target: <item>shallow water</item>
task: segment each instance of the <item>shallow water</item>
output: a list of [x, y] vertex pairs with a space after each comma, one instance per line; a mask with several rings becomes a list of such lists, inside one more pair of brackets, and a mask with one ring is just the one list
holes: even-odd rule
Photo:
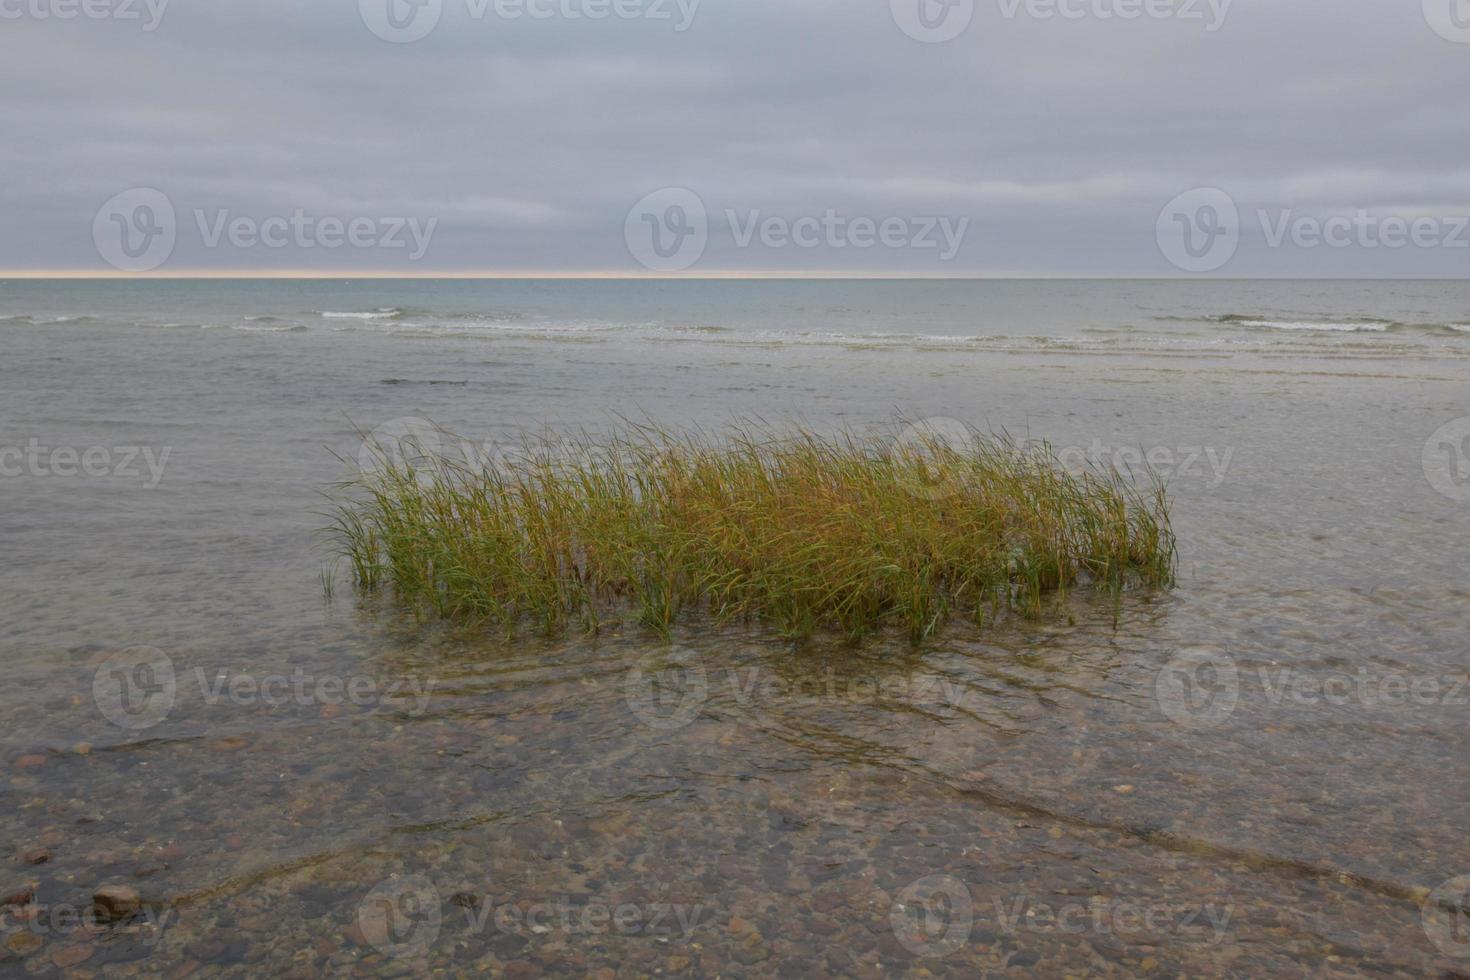
[[[1437, 283], [406, 283], [129, 283], [0, 287], [0, 447], [46, 446], [40, 465], [0, 478], [3, 770], [4, 888], [35, 881], [40, 920], [2, 919], [4, 972], [128, 975], [404, 974], [786, 976], [1174, 974], [1412, 976], [1470, 969], [1470, 932], [1453, 930], [1458, 888], [1429, 892], [1470, 871], [1467, 490], [1446, 425], [1467, 414], [1469, 288]], [[477, 635], [356, 602], [342, 572], [330, 599], [322, 593], [324, 489], [351, 475], [362, 429], [423, 417], [488, 448], [544, 424], [604, 426], [619, 412], [693, 426], [750, 414], [865, 430], [906, 418], [946, 417], [1126, 463], [1135, 449], [1171, 472], [1182, 574], [1172, 594], [1069, 595], [1043, 619], [954, 626], [922, 651], [889, 637], [855, 651], [826, 640], [795, 650], [761, 631], [685, 624], [667, 645], [635, 628], [557, 639]], [[89, 930], [66, 917], [104, 883], [130, 884], [151, 904], [131, 923]], [[1257, 328], [1241, 318], [1322, 324], [1390, 323], [1384, 330]]]

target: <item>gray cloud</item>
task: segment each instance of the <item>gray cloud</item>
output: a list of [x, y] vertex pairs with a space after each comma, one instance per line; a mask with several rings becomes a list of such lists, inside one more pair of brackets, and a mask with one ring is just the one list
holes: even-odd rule
[[[428, 272], [596, 270], [642, 272], [623, 241], [628, 210], [647, 193], [669, 186], [694, 189], [710, 211], [709, 244], [692, 270], [883, 271], [931, 274], [1174, 275], [1154, 239], [1159, 211], [1179, 193], [1202, 185], [1225, 189], [1241, 208], [1242, 245], [1219, 275], [1466, 275], [1470, 248], [1269, 247], [1262, 220], [1351, 214], [1452, 219], [1470, 213], [1470, 167], [1465, 156], [1470, 45], [1436, 35], [1418, 3], [1235, 0], [1216, 31], [1190, 20], [1044, 19], [1003, 13], [1010, 0], [977, 0], [970, 27], [948, 43], [920, 43], [899, 30], [887, 0], [701, 0], [687, 31], [675, 31], [679, 5], [666, 0], [673, 19], [473, 19], [469, 0], [445, 0], [438, 27], [417, 43], [387, 43], [368, 30], [356, 1], [171, 0], [156, 31], [119, 19], [39, 19], [30, 13], [68, 0], [0, 0], [0, 10], [23, 15], [0, 22], [0, 121], [5, 133], [0, 200], [0, 269], [108, 269], [93, 243], [93, 220], [104, 201], [133, 186], [161, 189], [177, 209], [178, 243], [159, 272], [219, 269], [299, 269]], [[207, 247], [195, 218], [290, 216], [299, 209], [309, 217], [438, 219], [431, 245], [421, 262], [385, 248]], [[738, 245], [724, 212], [767, 218], [970, 219], [962, 246], [952, 262], [922, 248]], [[1090, 11], [1130, 0], [1070, 0]]]

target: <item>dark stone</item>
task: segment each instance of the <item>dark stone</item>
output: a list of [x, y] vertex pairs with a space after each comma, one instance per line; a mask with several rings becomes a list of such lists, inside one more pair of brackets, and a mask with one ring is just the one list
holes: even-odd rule
[[14, 886], [0, 890], [0, 908], [11, 907], [22, 907], [32, 903], [36, 893], [36, 886], [33, 882], [20, 886]]
[[94, 893], [93, 907], [99, 921], [104, 922], [113, 922], [126, 919], [138, 913], [142, 908], [141, 896], [135, 889], [124, 885], [107, 885], [99, 887]]

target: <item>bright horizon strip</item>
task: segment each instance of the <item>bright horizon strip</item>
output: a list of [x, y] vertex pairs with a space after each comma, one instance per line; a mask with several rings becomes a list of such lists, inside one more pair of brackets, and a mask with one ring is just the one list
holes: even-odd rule
[[1177, 274], [1137, 275], [1038, 272], [944, 273], [895, 271], [841, 271], [709, 270], [669, 273], [616, 270], [431, 271], [317, 270], [158, 270], [140, 273], [111, 270], [0, 270], [0, 281], [133, 280], [167, 281], [174, 280], [422, 280], [426, 281], [503, 280], [644, 280], [656, 281], [745, 280], [850, 280], [979, 281], [1032, 280], [1075, 281], [1344, 281], [1385, 282], [1408, 281], [1457, 282], [1465, 280], [1440, 276], [1365, 277], [1353, 275], [1303, 277], [1291, 275], [1215, 276]]
[[[752, 278], [759, 279], [795, 278], [810, 279], [951, 279], [1017, 278], [1076, 278], [1047, 273], [973, 272], [925, 272], [894, 270], [763, 270], [717, 269], [668, 272], [623, 269], [437, 270], [207, 269], [160, 269], [143, 272], [104, 269], [0, 269], [0, 279], [195, 279], [201, 278], [414, 279], [655, 279], [659, 280]], [[1088, 275], [1084, 278], [1112, 278]]]

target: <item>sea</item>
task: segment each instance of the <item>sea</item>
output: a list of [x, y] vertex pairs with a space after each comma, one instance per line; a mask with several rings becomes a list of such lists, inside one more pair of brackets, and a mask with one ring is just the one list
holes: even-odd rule
[[[353, 975], [836, 977], [1035, 975], [1452, 976], [1470, 967], [1470, 281], [643, 280], [0, 280], [0, 842], [0, 896], [33, 891], [32, 912], [0, 917], [0, 974], [140, 976]], [[1180, 554], [1175, 589], [1070, 593], [1039, 616], [952, 623], [922, 647], [889, 635], [855, 646], [824, 636], [795, 647], [759, 624], [682, 623], [666, 638], [629, 623], [594, 636], [502, 632], [431, 620], [357, 592], [328, 532], [333, 504], [360, 474], [365, 441], [430, 428], [490, 452], [540, 433], [598, 432], [641, 421], [711, 433], [750, 420], [827, 432], [891, 433], [927, 421], [1048, 445], [1067, 458], [1167, 484]], [[139, 901], [114, 923], [88, 911], [105, 885]]]

